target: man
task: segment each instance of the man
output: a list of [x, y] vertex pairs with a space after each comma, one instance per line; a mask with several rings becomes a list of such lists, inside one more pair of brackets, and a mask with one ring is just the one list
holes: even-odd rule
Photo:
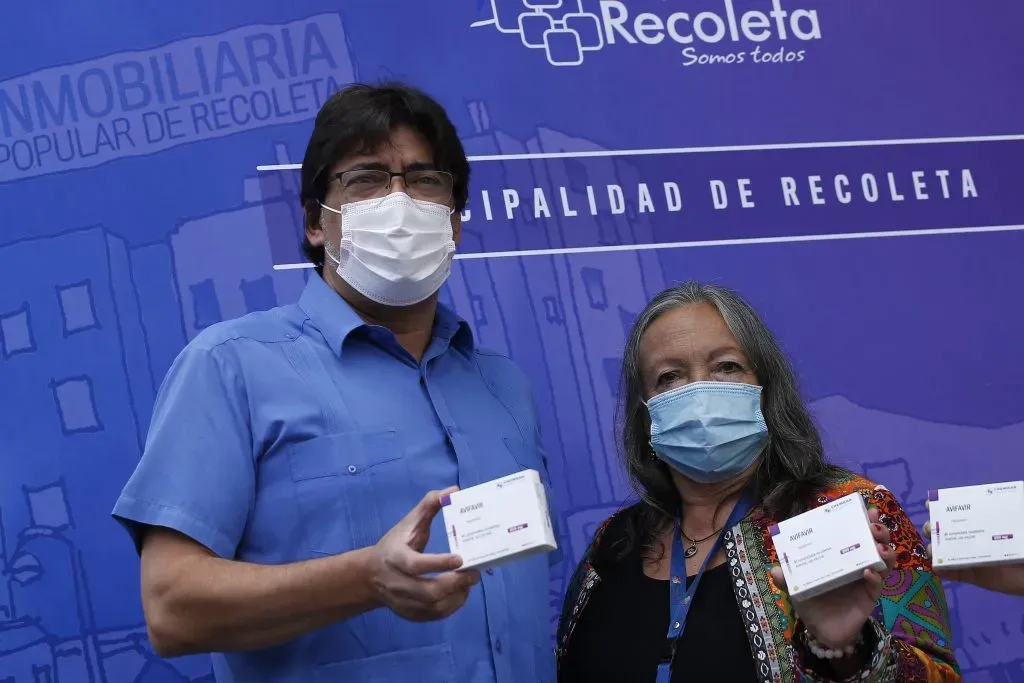
[[113, 510], [141, 547], [143, 604], [153, 646], [163, 656], [212, 651], [217, 681], [452, 681], [508, 683], [555, 680], [548, 625], [547, 560], [541, 556], [482, 573], [454, 571], [461, 561], [449, 553], [440, 510], [440, 494], [532, 467], [548, 478], [533, 401], [524, 376], [508, 359], [478, 346], [468, 325], [437, 300], [461, 234], [460, 213], [468, 198], [469, 165], [455, 129], [440, 105], [416, 89], [398, 85], [354, 85], [332, 96], [319, 112], [303, 163], [301, 197], [306, 219], [304, 251], [316, 267], [298, 303], [213, 326], [196, 337], [176, 359], [159, 393], [143, 458]]

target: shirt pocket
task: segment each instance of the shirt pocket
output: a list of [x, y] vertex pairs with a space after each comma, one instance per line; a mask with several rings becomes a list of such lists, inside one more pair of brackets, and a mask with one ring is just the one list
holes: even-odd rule
[[419, 683], [451, 683], [455, 680], [453, 655], [449, 644], [444, 644], [390, 652], [362, 659], [322, 665], [314, 669], [314, 683], [343, 683], [347, 682], [372, 683], [392, 683], [400, 681], [415, 681]]
[[547, 474], [544, 464], [544, 457], [542, 451], [534, 445], [526, 442], [520, 438], [512, 437], [505, 437], [504, 442], [507, 448], [520, 469], [530, 469], [538, 471], [542, 476], [546, 478]]
[[512, 475], [526, 469], [538, 470], [544, 476], [543, 458], [542, 453], [534, 446], [528, 444], [519, 437], [470, 433], [464, 436], [466, 451], [472, 458], [468, 468], [465, 462], [460, 460], [460, 475], [463, 487], [484, 483]]
[[304, 538], [311, 554], [334, 555], [375, 544], [400, 517], [393, 519], [394, 513], [388, 506], [389, 494], [408, 479], [400, 440], [394, 429], [334, 434], [316, 437], [287, 447], [287, 456]]
[[[550, 511], [554, 515], [556, 511], [552, 507], [552, 490], [548, 475], [544, 452], [534, 444], [528, 443], [519, 438], [505, 437], [504, 442], [514, 461], [517, 466], [515, 471], [529, 469], [537, 471], [541, 477]], [[508, 472], [504, 474], [511, 474], [515, 472]]]

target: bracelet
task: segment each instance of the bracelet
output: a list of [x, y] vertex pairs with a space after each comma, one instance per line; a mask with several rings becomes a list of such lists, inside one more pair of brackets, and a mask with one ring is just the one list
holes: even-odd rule
[[835, 649], [827, 648], [814, 638], [812, 634], [805, 629], [804, 634], [805, 644], [812, 654], [819, 659], [826, 660], [840, 659], [846, 657], [854, 655], [863, 641], [863, 635], [859, 634], [855, 642], [840, 649]]

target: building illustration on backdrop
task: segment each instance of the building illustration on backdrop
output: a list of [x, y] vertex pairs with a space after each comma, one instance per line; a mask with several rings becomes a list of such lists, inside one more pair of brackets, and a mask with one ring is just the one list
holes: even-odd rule
[[[297, 300], [305, 283], [303, 271], [274, 271], [269, 235], [280, 233], [280, 229], [272, 231], [270, 225], [294, 225], [299, 197], [283, 191], [276, 197], [267, 191], [268, 182], [251, 177], [244, 182], [245, 204], [237, 210], [197, 219], [183, 224], [171, 238], [171, 247], [175, 257], [175, 273], [179, 288], [186, 333], [189, 339], [214, 323]], [[224, 257], [211, 258], [213, 253]]]
[[[166, 663], [151, 653], [137, 600], [126, 600], [125, 586], [138, 586], [138, 561], [126, 537], [109, 516], [110, 505], [139, 457], [156, 391], [174, 356], [202, 326], [295, 299], [304, 279], [301, 272], [273, 274], [263, 218], [280, 207], [247, 202], [259, 180], [246, 180], [239, 208], [185, 223], [165, 242], [128, 249], [122, 240], [97, 227], [0, 246], [0, 266], [20, 270], [43, 250], [64, 264], [60, 270], [42, 269], [16, 291], [0, 292], [0, 385], [19, 387], [19, 401], [2, 415], [4, 432], [12, 436], [3, 453], [6, 462], [16, 463], [14, 476], [0, 477], [0, 681], [5, 683], [69, 681], [103, 683], [200, 680], [209, 676], [205, 657]], [[22, 442], [16, 425], [38, 419], [49, 414], [52, 428], [33, 432], [31, 442]], [[211, 254], [233, 254], [227, 267]]]
[[[0, 683], [42, 682], [141, 683], [207, 680], [209, 665], [204, 657], [165, 662], [151, 653], [136, 591], [139, 563], [126, 536], [109, 516], [110, 507], [138, 459], [158, 386], [174, 358], [191, 336], [210, 324], [296, 299], [305, 279], [302, 271], [273, 272], [266, 217], [275, 218], [291, 197], [262, 201], [258, 177], [244, 180], [238, 208], [183, 223], [166, 241], [132, 248], [99, 226], [0, 246], [0, 267], [19, 272], [43, 251], [63, 264], [60, 269], [41, 269], [16, 290], [0, 291], [0, 385], [19, 387], [19, 398], [0, 418], [5, 433], [4, 462], [15, 463], [13, 476], [0, 476]], [[38, 420], [48, 414], [51, 427], [28, 434], [16, 426]]]
[[[138, 458], [158, 385], [179, 349], [200, 330], [219, 321], [298, 299], [309, 270], [273, 270], [276, 245], [298, 241], [302, 229], [294, 173], [256, 174], [244, 180], [229, 209], [183, 221], [165, 240], [132, 248], [98, 225], [0, 247], [0, 267], [21, 272], [41, 250], [70, 265], [59, 270], [39, 269], [20, 289], [0, 292], [0, 386], [18, 386], [20, 398], [0, 419], [5, 434], [4, 461], [16, 463], [14, 476], [0, 477], [0, 683], [179, 683], [212, 680], [205, 657], [164, 662], [151, 653], [136, 599], [125, 599], [125, 586], [137, 586], [137, 561], [125, 535], [109, 519], [109, 505]], [[619, 361], [627, 329], [648, 299], [668, 284], [655, 252], [460, 260], [442, 296], [472, 324], [482, 343], [510, 354], [530, 375], [538, 401], [557, 495], [560, 553], [550, 587], [552, 607], [559, 607], [564, 584], [596, 526], [627, 497], [611, 438]], [[928, 460], [947, 469], [972, 448], [1008, 452], [1024, 439], [1024, 425], [992, 430], [932, 423], [874, 411], [834, 396], [814, 403], [813, 409], [838, 460], [890, 485], [918, 526], [924, 519], [923, 502], [929, 482], [915, 480], [906, 462]], [[1021, 624], [1003, 623], [990, 597], [973, 588], [947, 586], [960, 645], [957, 654], [971, 681], [998, 683], [1024, 680]], [[636, 170], [619, 158], [492, 162], [489, 170], [533, 186], [565, 186], [578, 201], [587, 185], [636, 184]], [[483, 102], [469, 103], [475, 130], [464, 142], [470, 155], [598, 149], [594, 143], [544, 128], [522, 141], [493, 128]], [[622, 214], [596, 218], [601, 240], [652, 242], [651, 227], [633, 206]], [[486, 223], [468, 221], [463, 239], [486, 250]], [[51, 428], [27, 435], [15, 426], [48, 414]], [[288, 150], [279, 145], [270, 161], [288, 163]], [[561, 245], [561, 223], [549, 236], [552, 248]]]

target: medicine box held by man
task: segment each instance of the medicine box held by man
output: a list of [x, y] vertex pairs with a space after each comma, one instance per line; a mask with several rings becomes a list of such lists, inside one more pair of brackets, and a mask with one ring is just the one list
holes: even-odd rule
[[518, 473], [452, 493], [442, 500], [442, 508], [451, 552], [459, 555], [463, 561], [461, 569], [486, 569], [541, 553], [553, 551], [557, 546], [550, 517], [545, 490], [539, 472], [532, 470], [525, 470]]

